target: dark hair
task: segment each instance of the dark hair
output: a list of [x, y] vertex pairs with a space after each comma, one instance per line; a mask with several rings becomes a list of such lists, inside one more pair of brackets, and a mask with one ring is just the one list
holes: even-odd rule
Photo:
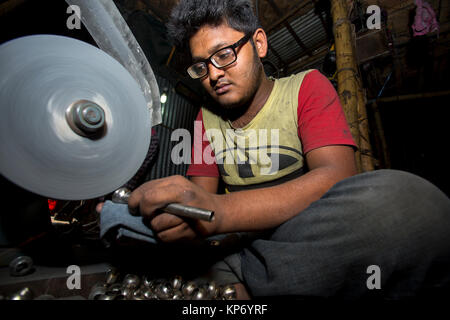
[[177, 6], [172, 11], [171, 16], [167, 24], [168, 34], [172, 42], [178, 47], [184, 50], [188, 49], [189, 40], [202, 26], [207, 25], [217, 26], [225, 22], [232, 28], [243, 33], [254, 33], [260, 26], [258, 19], [255, 15], [252, 2], [249, 0], [181, 0]]

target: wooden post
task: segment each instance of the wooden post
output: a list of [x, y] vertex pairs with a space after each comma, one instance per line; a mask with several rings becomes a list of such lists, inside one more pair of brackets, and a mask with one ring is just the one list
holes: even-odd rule
[[359, 126], [358, 127], [360, 136], [359, 149], [360, 147], [361, 165], [363, 172], [372, 171], [375, 169], [374, 164], [374, 159], [373, 152], [370, 140], [369, 128], [369, 124], [366, 106], [367, 102], [365, 91], [362, 85], [361, 79], [359, 79], [358, 84], [359, 84], [357, 93], [358, 99], [357, 109], [358, 119]]
[[359, 172], [369, 171], [374, 169], [373, 161], [370, 144], [368, 129], [367, 115], [364, 92], [360, 78], [356, 57], [355, 50], [352, 39], [352, 31], [351, 24], [348, 18], [348, 9], [346, 0], [331, 0], [331, 12], [333, 20], [333, 24], [335, 43], [337, 69], [338, 93], [353, 137], [359, 149], [355, 154], [355, 158], [357, 166]]
[[380, 147], [380, 152], [382, 156], [382, 160], [383, 168], [387, 168], [387, 169], [391, 168], [390, 156], [384, 131], [384, 129], [379, 109], [377, 102], [376, 101], [370, 104], [371, 105], [375, 121], [375, 124], [378, 137], [379, 135], [380, 144], [379, 149]]

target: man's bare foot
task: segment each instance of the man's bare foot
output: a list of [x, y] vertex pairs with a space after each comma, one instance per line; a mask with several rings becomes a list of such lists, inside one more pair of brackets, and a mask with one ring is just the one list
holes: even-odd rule
[[251, 298], [248, 292], [245, 287], [242, 283], [235, 283], [234, 286], [236, 290], [236, 299], [239, 300], [251, 300]]
[[96, 212], [100, 214], [104, 204], [104, 202], [99, 202], [96, 206]]

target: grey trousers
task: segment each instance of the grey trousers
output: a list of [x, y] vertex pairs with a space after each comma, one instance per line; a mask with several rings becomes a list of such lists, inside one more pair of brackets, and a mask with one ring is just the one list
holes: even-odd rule
[[253, 240], [241, 252], [225, 258], [225, 262], [237, 277], [242, 280], [253, 296], [341, 297], [350, 298], [379, 297], [389, 299], [399, 299], [443, 292], [450, 287], [450, 199], [434, 185], [416, 175], [396, 170], [379, 170], [350, 177], [336, 184], [320, 199], [291, 219], [278, 227], [265, 238]]

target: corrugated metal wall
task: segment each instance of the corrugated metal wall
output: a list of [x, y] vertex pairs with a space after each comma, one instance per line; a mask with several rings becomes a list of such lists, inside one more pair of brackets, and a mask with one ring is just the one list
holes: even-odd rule
[[181, 128], [187, 129], [193, 135], [194, 122], [200, 106], [195, 106], [188, 100], [177, 93], [171, 83], [166, 79], [156, 74], [156, 78], [159, 87], [160, 93], [166, 92], [167, 96], [167, 102], [161, 105], [162, 119], [162, 124], [154, 127], [157, 133], [159, 140], [159, 150], [156, 161], [151, 169], [147, 180], [151, 180], [174, 175], [185, 175], [189, 164], [183, 164], [177, 165], [172, 162], [171, 157], [172, 148], [179, 142], [176, 141], [172, 142], [171, 139], [172, 132], [176, 129]]
[[[292, 28], [302, 41], [306, 47], [312, 50], [318, 49], [318, 46], [326, 45], [328, 39], [326, 31], [323, 26], [319, 17], [315, 12], [313, 8], [307, 13], [299, 17], [291, 19], [289, 22]], [[307, 53], [300, 47], [285, 26], [267, 36], [271, 46], [283, 60], [286, 63], [292, 63], [303, 57], [307, 57]], [[283, 65], [277, 56], [273, 52], [269, 50], [267, 59], [274, 63], [279, 68], [283, 68]], [[311, 63], [314, 68], [320, 67], [323, 60], [323, 57]], [[299, 70], [293, 70], [294, 73], [310, 68], [311, 66], [305, 66]], [[324, 19], [324, 13], [320, 13]]]

